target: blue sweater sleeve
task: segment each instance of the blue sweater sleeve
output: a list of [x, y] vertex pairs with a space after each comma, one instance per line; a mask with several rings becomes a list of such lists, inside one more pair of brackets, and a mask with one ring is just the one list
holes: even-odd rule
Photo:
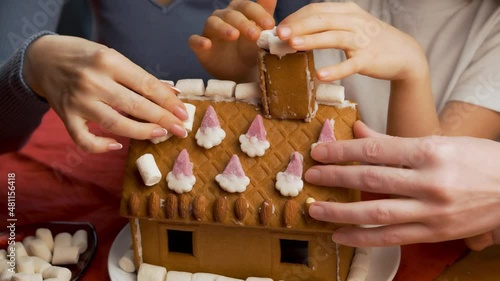
[[42, 31], [25, 40], [12, 56], [0, 67], [0, 144], [0, 153], [11, 151], [18, 149], [23, 146], [31, 134], [39, 125], [44, 114], [48, 111], [49, 107], [48, 103], [33, 92], [25, 82], [22, 76], [24, 55], [30, 43], [42, 36], [54, 33], [47, 31]]

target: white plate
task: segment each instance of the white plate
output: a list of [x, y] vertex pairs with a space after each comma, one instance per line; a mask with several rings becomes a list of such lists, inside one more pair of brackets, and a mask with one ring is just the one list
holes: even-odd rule
[[[371, 263], [366, 281], [390, 281], [394, 278], [399, 266], [401, 255], [400, 246], [395, 246], [394, 247], [372, 248]], [[118, 265], [119, 260], [129, 248], [131, 244], [131, 237], [129, 225], [127, 224], [119, 233], [112, 244], [108, 258], [108, 270], [111, 281], [137, 281], [136, 274], [127, 273], [120, 269]]]

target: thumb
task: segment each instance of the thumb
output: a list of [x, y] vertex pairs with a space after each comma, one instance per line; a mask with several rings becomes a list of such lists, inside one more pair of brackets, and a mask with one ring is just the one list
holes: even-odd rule
[[370, 128], [365, 124], [361, 121], [357, 120], [354, 124], [353, 128], [355, 137], [358, 138], [368, 138], [372, 137], [377, 138], [383, 137], [384, 138], [390, 137], [388, 135], [382, 134], [375, 131]]
[[261, 5], [269, 14], [274, 15], [274, 12], [276, 8], [277, 4], [277, 0], [256, 0], [257, 4]]

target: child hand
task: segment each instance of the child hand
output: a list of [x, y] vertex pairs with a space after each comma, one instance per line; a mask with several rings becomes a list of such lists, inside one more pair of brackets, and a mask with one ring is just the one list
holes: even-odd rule
[[344, 50], [347, 60], [339, 64], [319, 69], [316, 74], [320, 80], [328, 81], [338, 80], [357, 73], [379, 79], [392, 80], [403, 80], [409, 78], [423, 76], [428, 68], [426, 57], [418, 43], [413, 38], [390, 25], [374, 17], [354, 3], [350, 2], [342, 3], [336, 3], [328, 2], [307, 5], [283, 20], [279, 25], [277, 31], [281, 40], [289, 40], [290, 45], [297, 50], [306, 50], [332, 48]]
[[[188, 117], [184, 105], [176, 96], [174, 90], [117, 52], [102, 45], [76, 37], [48, 35], [38, 39], [30, 45], [26, 53], [23, 68], [23, 75], [27, 83], [35, 93], [45, 98], [62, 120], [74, 142], [86, 151], [98, 153], [123, 147], [113, 139], [96, 136], [88, 131], [87, 122], [96, 122], [104, 129], [116, 134], [136, 139], [148, 139], [165, 135], [167, 131], [182, 138], [187, 134], [181, 122]], [[146, 121], [146, 123], [139, 122], [120, 114], [117, 110]]]
[[257, 53], [258, 49], [256, 42], [259, 37], [262, 30], [274, 28], [275, 24], [273, 15], [277, 0], [257, 0], [257, 3], [247, 0], [233, 0], [226, 9], [216, 10], [207, 20], [202, 35], [192, 35], [189, 40], [190, 47], [194, 51], [200, 62], [208, 72], [217, 77], [223, 79], [228, 79], [236, 81], [248, 81], [253, 79], [252, 74], [257, 74], [252, 72], [257, 64]]

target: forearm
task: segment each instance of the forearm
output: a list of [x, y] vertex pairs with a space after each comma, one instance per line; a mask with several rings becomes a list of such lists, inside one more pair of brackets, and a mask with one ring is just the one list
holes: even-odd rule
[[0, 153], [11, 151], [18, 149], [25, 143], [33, 131], [37, 128], [41, 121], [42, 116], [49, 110], [49, 104], [33, 93], [24, 80], [22, 75], [24, 55], [29, 44], [41, 36], [51, 32], [43, 31], [26, 40], [10, 58], [0, 67], [0, 120], [0, 138], [2, 145], [0, 148]]

